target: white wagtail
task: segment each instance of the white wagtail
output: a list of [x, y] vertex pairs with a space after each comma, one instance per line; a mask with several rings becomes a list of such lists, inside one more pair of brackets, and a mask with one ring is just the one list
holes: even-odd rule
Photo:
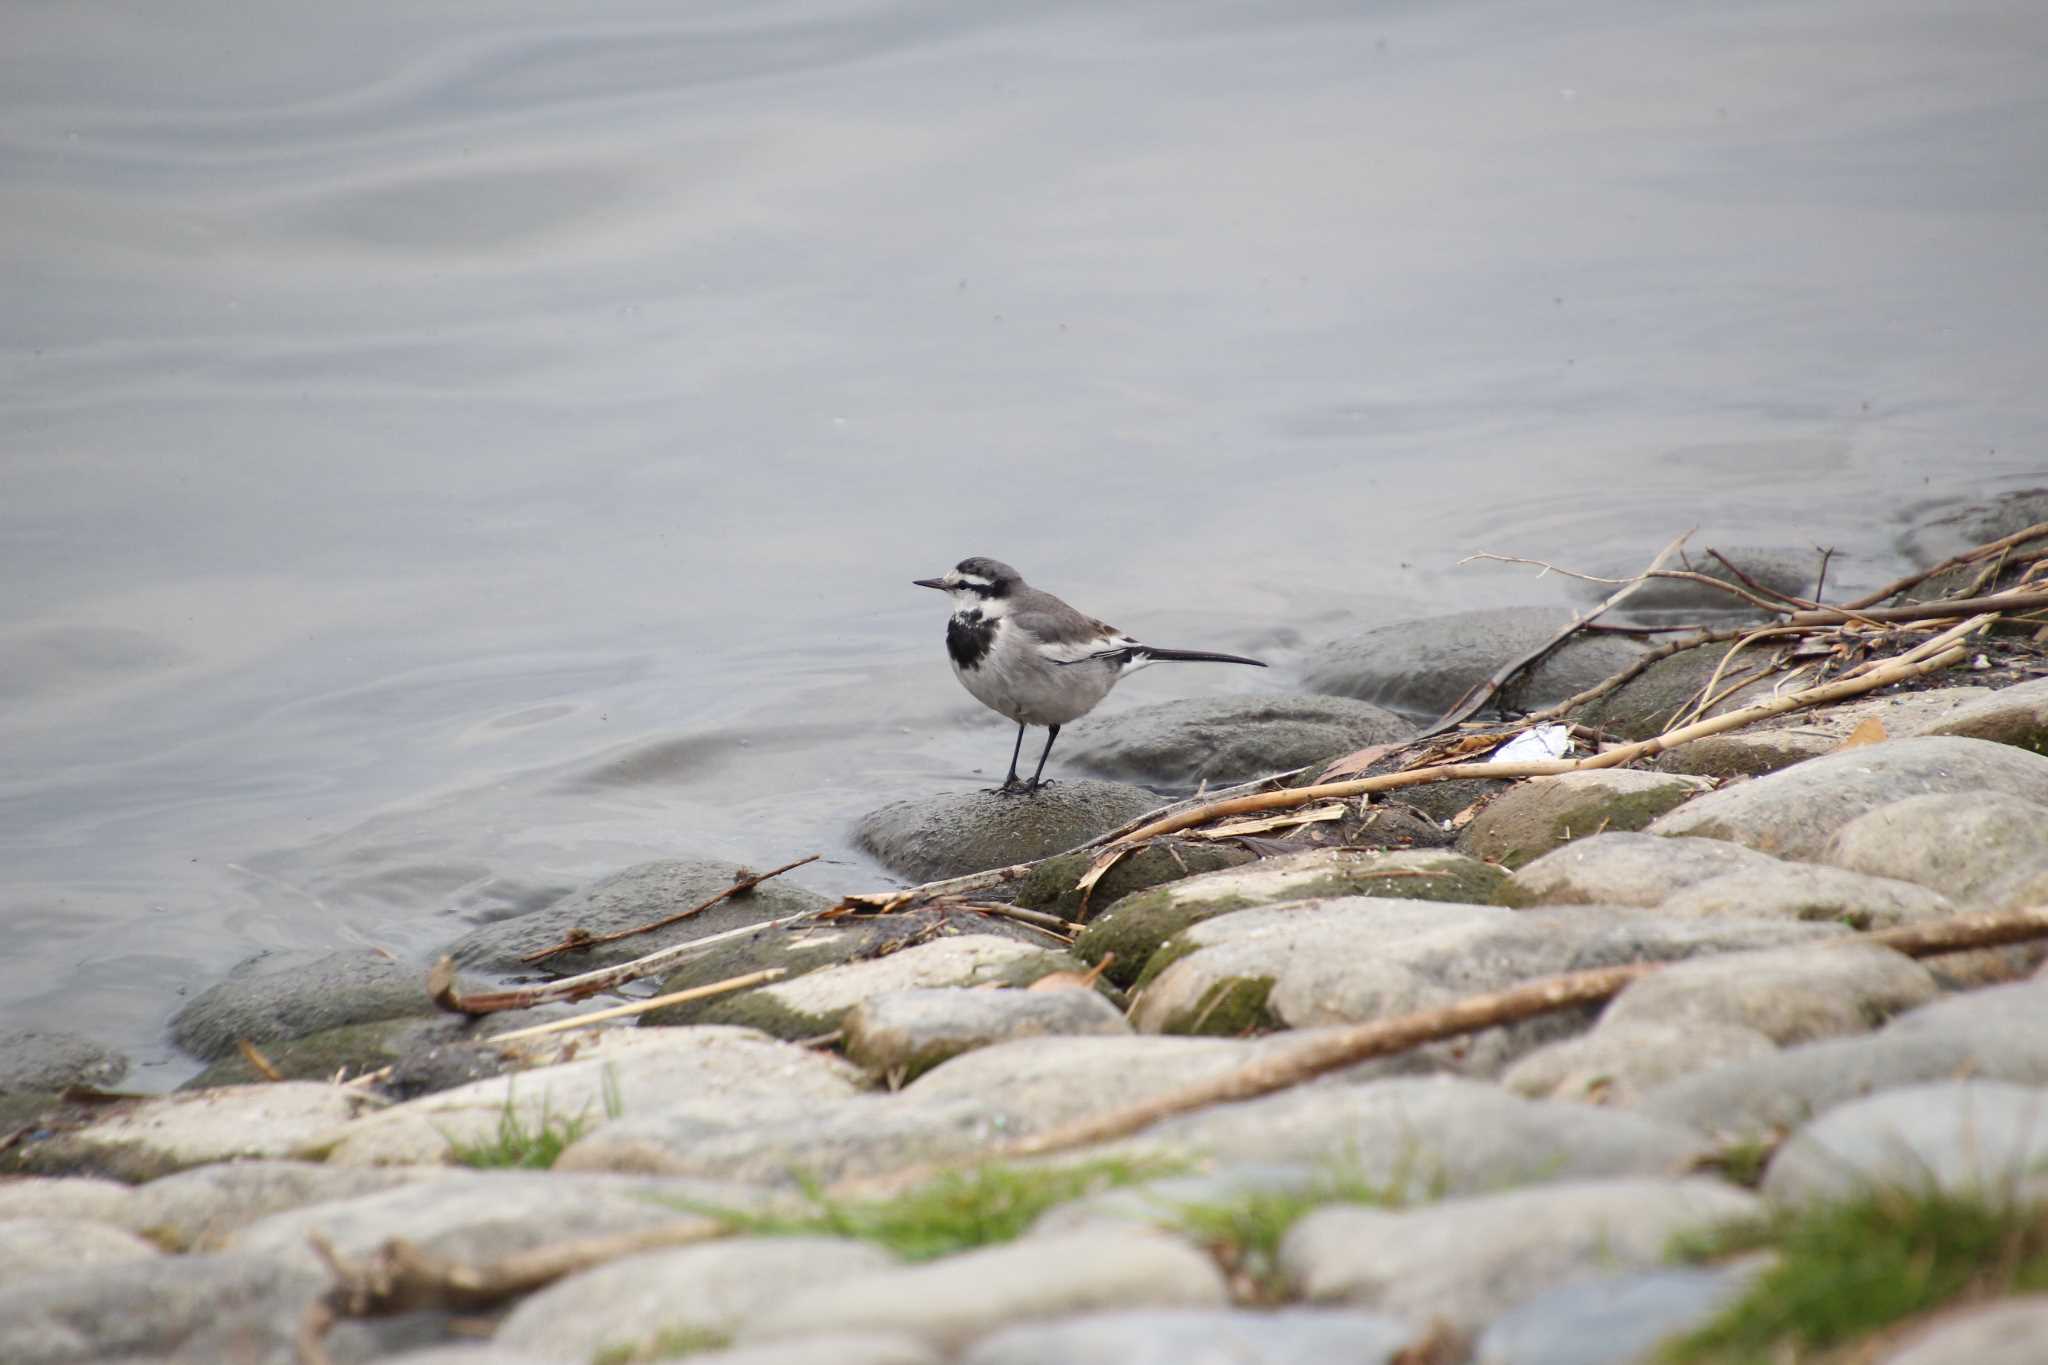
[[[1020, 725], [1008, 774], [999, 791], [1037, 791], [1048, 755], [1061, 727], [1092, 710], [1124, 675], [1156, 661], [1204, 661], [1266, 666], [1262, 661], [1230, 654], [1155, 648], [1081, 612], [1047, 592], [1028, 586], [1014, 568], [989, 558], [971, 556], [941, 577], [913, 581], [915, 585], [948, 592], [954, 606], [945, 637], [955, 676], [974, 698]], [[1047, 726], [1050, 733], [1030, 783], [1020, 783], [1017, 768], [1026, 726]]]

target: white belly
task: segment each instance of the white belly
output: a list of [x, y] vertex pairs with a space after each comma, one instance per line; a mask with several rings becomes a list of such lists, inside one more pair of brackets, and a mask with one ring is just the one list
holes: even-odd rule
[[964, 688], [985, 705], [1018, 723], [1040, 726], [1063, 725], [1091, 711], [1110, 692], [1121, 673], [1118, 664], [1107, 660], [1062, 665], [1047, 659], [1005, 622], [999, 624], [992, 646], [977, 668], [963, 668], [956, 662], [953, 670]]

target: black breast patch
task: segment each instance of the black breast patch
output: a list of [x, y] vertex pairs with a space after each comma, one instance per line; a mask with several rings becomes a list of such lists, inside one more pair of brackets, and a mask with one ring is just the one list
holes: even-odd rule
[[996, 629], [996, 621], [983, 619], [979, 610], [971, 610], [950, 617], [947, 632], [947, 649], [955, 665], [964, 670], [973, 670], [978, 668], [991, 650]]

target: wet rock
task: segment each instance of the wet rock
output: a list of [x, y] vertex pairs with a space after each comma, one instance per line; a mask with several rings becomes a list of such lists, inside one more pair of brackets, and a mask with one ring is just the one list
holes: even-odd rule
[[1752, 1029], [1782, 1045], [1866, 1031], [1891, 1016], [1935, 999], [1939, 988], [1925, 967], [1903, 955], [1877, 945], [1857, 943], [1779, 949], [1692, 959], [1631, 983], [1610, 1003], [1602, 1017], [1602, 1027], [1725, 1025]]
[[259, 1046], [356, 1023], [433, 1014], [437, 1011], [427, 993], [425, 970], [371, 949], [345, 949], [328, 952], [267, 952], [243, 961], [224, 980], [196, 997], [174, 1015], [169, 1026], [172, 1040], [184, 1050], [209, 1062], [230, 1054], [244, 1038]]
[[[662, 993], [678, 992], [769, 969], [782, 970], [781, 985], [828, 967], [877, 959], [941, 935], [1000, 938], [1040, 948], [1050, 941], [1045, 933], [1003, 917], [966, 910], [926, 910], [858, 918], [823, 924], [809, 922], [783, 928], [769, 928], [704, 949], [662, 979], [659, 988]], [[718, 996], [662, 1007], [639, 1016], [642, 1027], [663, 1027], [709, 1021]]]
[[938, 987], [1025, 986], [1049, 973], [1083, 970], [1081, 962], [1065, 953], [986, 934], [937, 938], [869, 961], [847, 963], [709, 1001], [694, 1016], [699, 1023], [739, 1025], [791, 1040], [811, 1038], [839, 1029], [847, 1013], [869, 998], [897, 991]]
[[2026, 1179], [2048, 1165], [2048, 1089], [1980, 1079], [1940, 1081], [1905, 1087], [1841, 1104], [1794, 1133], [1777, 1152], [1766, 1172], [1763, 1191], [1775, 1203], [1797, 1203], [1848, 1198], [1875, 1188], [1972, 1194], [2010, 1199]]
[[[596, 936], [630, 928], [691, 908], [731, 886], [742, 869], [732, 862], [700, 859], [666, 859], [627, 867], [536, 911], [487, 924], [458, 939], [449, 949], [459, 968], [504, 973], [530, 973], [537, 969], [522, 957], [560, 942], [571, 930], [582, 929]], [[539, 969], [566, 976], [636, 958], [659, 949], [769, 920], [824, 907], [830, 903], [826, 898], [778, 876], [664, 929], [548, 958]]]
[[1406, 1200], [1490, 1191], [1528, 1183], [1630, 1175], [1660, 1176], [1700, 1161], [1710, 1149], [1702, 1138], [1674, 1124], [1623, 1111], [1581, 1105], [1524, 1101], [1489, 1083], [1436, 1076], [1353, 1081], [1348, 1074], [1343, 1083], [1306, 1086], [1165, 1119], [1135, 1136], [1092, 1149], [1093, 1157], [1201, 1163], [1344, 1163], [1347, 1176]]
[[[1754, 582], [1781, 593], [1804, 598], [1814, 590], [1820, 569], [1820, 555], [1807, 548], [1712, 545], [1712, 549]], [[1701, 611], [1739, 615], [1758, 615], [1756, 609], [1734, 594], [1695, 581], [1679, 579], [1652, 579], [1638, 587], [1615, 612], [1633, 617], [1684, 612], [1688, 621]], [[1684, 552], [1665, 567], [1686, 570], [1723, 583], [1747, 587], [1722, 561], [1707, 554], [1703, 548]], [[1589, 572], [1600, 578], [1626, 579], [1639, 574], [1653, 552], [1647, 552], [1632, 562], [1611, 561]], [[1573, 580], [1568, 589], [1579, 601], [1598, 603], [1616, 591], [1615, 584]]]
[[1189, 926], [1237, 910], [1285, 902], [1362, 895], [1378, 898], [1477, 903], [1490, 901], [1506, 878], [1498, 869], [1459, 854], [1437, 851], [1412, 851], [1375, 854], [1336, 850], [1309, 850], [1265, 859], [1253, 866], [1190, 877], [1112, 902], [1075, 941], [1074, 953], [1093, 965], [1110, 951], [1118, 956], [1107, 975], [1121, 985], [1131, 985], [1159, 946]]
[[1607, 832], [1637, 831], [1708, 787], [1704, 781], [1680, 776], [1613, 769], [1582, 772], [1523, 782], [1491, 801], [1469, 825], [1459, 840], [1459, 851], [1515, 869], [1573, 840]]
[[1876, 1034], [1827, 1040], [1691, 1075], [1645, 1092], [1636, 1109], [1711, 1133], [1750, 1137], [1789, 1129], [1847, 1102], [1913, 1084], [1966, 1074], [2027, 1085], [2048, 1085], [2048, 1038], [2036, 1025], [2048, 1010], [2048, 981], [2036, 980], [1952, 996], [1896, 1017]]
[[772, 1308], [793, 1286], [819, 1284], [891, 1268], [895, 1258], [874, 1245], [829, 1237], [740, 1238], [622, 1258], [564, 1278], [521, 1301], [500, 1325], [494, 1340], [545, 1357], [582, 1361], [633, 1351], [636, 1358], [657, 1358], [663, 1336], [702, 1341], [731, 1338], [743, 1322]]
[[1423, 1320], [1439, 1315], [1466, 1332], [1481, 1328], [1519, 1302], [1593, 1273], [1660, 1267], [1673, 1238], [1758, 1212], [1758, 1200], [1713, 1180], [1636, 1179], [1569, 1181], [1450, 1201], [1401, 1212], [1361, 1208], [1329, 1208], [1310, 1213], [1281, 1242], [1280, 1264], [1307, 1301], [1346, 1302]]
[[1698, 1329], [1747, 1291], [1755, 1276], [1755, 1266], [1738, 1265], [1709, 1268], [1662, 1268], [1573, 1281], [1524, 1300], [1494, 1319], [1475, 1344], [1472, 1365], [1636, 1365], [1656, 1359], [1659, 1343]]
[[1413, 737], [1415, 726], [1381, 707], [1344, 697], [1265, 695], [1177, 700], [1077, 722], [1064, 750], [1068, 763], [1104, 777], [1167, 789], [1230, 785], [1298, 768], [1334, 754]]
[[2035, 753], [2048, 754], [2048, 677], [1992, 692], [1932, 724], [1925, 733], [1976, 738], [2027, 749]]
[[[1688, 714], [1721, 665], [1728, 646], [1716, 643], [1683, 650], [1651, 665], [1634, 678], [1602, 696], [1572, 710], [1568, 719], [1633, 740], [1647, 739], [1670, 728]], [[1738, 687], [1706, 711], [1709, 716], [1728, 713], [1769, 696], [1773, 680], [1765, 678]], [[1619, 664], [1564, 695], [1602, 681], [1620, 668]]]
[[357, 1198], [444, 1175], [433, 1168], [336, 1168], [308, 1162], [262, 1160], [221, 1163], [193, 1168], [137, 1187], [121, 1210], [119, 1222], [158, 1246], [175, 1251], [220, 1250], [234, 1231], [274, 1214], [311, 1205]]
[[1005, 1328], [972, 1345], [960, 1358], [961, 1365], [1223, 1365], [1301, 1365], [1305, 1362], [1355, 1362], [1359, 1365], [1384, 1365], [1420, 1334], [1413, 1324], [1385, 1315], [1333, 1309], [1289, 1308], [1271, 1312], [1219, 1309], [1166, 1309], [1111, 1311]]
[[1117, 1007], [1093, 989], [1003, 990], [911, 989], [878, 994], [858, 1004], [843, 1017], [846, 1055], [855, 1062], [898, 1083], [912, 1078], [953, 1057], [978, 1048], [1018, 1038], [1055, 1035], [1128, 1035], [1131, 1027]]
[[1737, 871], [1693, 884], [1658, 903], [1659, 914], [1676, 917], [1773, 919], [1836, 923], [1863, 930], [1944, 918], [1959, 912], [1947, 897], [1914, 883], [1811, 864], [1779, 863], [1769, 868]]
[[1736, 844], [1710, 839], [1669, 840], [1642, 833], [1611, 833], [1578, 840], [1537, 859], [1516, 871], [1494, 898], [1508, 906], [1587, 904], [1652, 906], [1684, 888], [1741, 870], [1768, 874], [1781, 866], [1777, 861]]
[[[2048, 519], [2048, 489], [2016, 490], [1985, 502], [1948, 510], [1917, 525], [1900, 537], [1900, 548], [1910, 561], [1928, 566], [1975, 546], [2011, 535]], [[1974, 582], [1984, 566], [1981, 562], [1962, 566], [1934, 576], [1904, 594], [1905, 600], [1926, 601], [1954, 592]], [[2023, 542], [2015, 549], [2039, 548], [2041, 540]]]
[[1644, 1090], [1683, 1075], [1777, 1052], [1771, 1039], [1754, 1029], [1738, 1025], [1622, 1023], [1610, 1027], [1602, 1024], [1583, 1036], [1551, 1042], [1522, 1057], [1504, 1073], [1501, 1084], [1511, 1092], [1533, 1099], [1552, 1099], [1626, 1105]]
[[1939, 731], [1939, 724], [1978, 700], [1993, 695], [1990, 689], [1975, 686], [1945, 688], [1865, 699], [1816, 711], [1806, 711], [1752, 724], [1735, 731], [1694, 740], [1659, 756], [1653, 764], [1659, 771], [1694, 774], [1717, 778], [1760, 775], [1836, 751], [1859, 726], [1874, 720], [1891, 739]]
[[74, 1033], [32, 1028], [0, 1029], [0, 1095], [61, 1091], [71, 1085], [106, 1087], [115, 1084], [127, 1073], [130, 1063], [126, 1055]]
[[1768, 776], [1710, 793], [1660, 818], [1650, 828], [1652, 834], [1718, 838], [1783, 857], [1808, 860], [1821, 858], [1837, 831], [1864, 813], [1910, 796], [1977, 791], [1994, 792], [2048, 805], [2048, 757], [1982, 740], [1931, 736], [1894, 740], [1827, 755]]
[[1230, 843], [1192, 839], [1163, 839], [1151, 843], [1117, 861], [1084, 899], [1076, 884], [1094, 861], [1089, 853], [1068, 854], [1043, 861], [1016, 884], [1015, 903], [1024, 907], [1043, 910], [1077, 921], [1144, 890], [1207, 873], [1257, 862], [1257, 855]]
[[1053, 783], [1030, 795], [993, 792], [947, 793], [896, 802], [869, 813], [855, 827], [855, 841], [891, 871], [914, 881], [932, 880], [1031, 861], [1068, 850], [1161, 805], [1159, 797], [1140, 788], [1119, 783], [1079, 780]]
[[335, 1165], [436, 1165], [454, 1160], [456, 1145], [493, 1142], [504, 1123], [535, 1133], [551, 1122], [593, 1132], [621, 1116], [642, 1112], [677, 1093], [736, 1099], [765, 1096], [800, 1104], [855, 1094], [863, 1082], [857, 1070], [837, 1058], [773, 1040], [752, 1030], [701, 1027], [665, 1030], [612, 1030], [574, 1041], [575, 1059], [461, 1086], [400, 1104], [301, 1139], [292, 1154], [316, 1157]]
[[158, 1257], [161, 1251], [145, 1240], [120, 1229], [90, 1220], [43, 1218], [0, 1218], [0, 1283], [11, 1283], [32, 1275]]
[[1964, 1307], [1942, 1314], [1922, 1329], [1906, 1337], [1902, 1345], [1879, 1358], [1878, 1365], [2039, 1365], [2042, 1343], [2048, 1340], [2048, 1294], [2035, 1294], [1992, 1303]]
[[607, 1235], [667, 1224], [699, 1224], [708, 1234], [719, 1221], [690, 1210], [705, 1206], [744, 1212], [765, 1212], [774, 1207], [765, 1192], [729, 1183], [551, 1171], [488, 1170], [444, 1173], [441, 1177], [350, 1199], [324, 1202], [270, 1215], [231, 1234], [228, 1254], [257, 1257], [296, 1268], [319, 1269], [321, 1265], [308, 1240], [314, 1233], [326, 1238], [343, 1256], [364, 1256], [394, 1237], [402, 1237], [429, 1254], [469, 1262], [486, 1262], [553, 1242], [589, 1235]]
[[188, 1168], [219, 1161], [290, 1156], [298, 1146], [350, 1119], [375, 1103], [371, 1096], [305, 1081], [180, 1093], [121, 1103], [86, 1126], [25, 1142], [20, 1152], [21, 1168], [40, 1174], [94, 1173], [137, 1183]]
[[[466, 1022], [457, 1016], [444, 1016], [386, 1019], [346, 1025], [296, 1038], [277, 1041], [260, 1047], [261, 1054], [285, 1079], [329, 1081], [339, 1074], [353, 1077], [391, 1064], [402, 1055], [461, 1038], [467, 1030]], [[268, 1080], [238, 1049], [224, 1056], [181, 1085], [180, 1090], [203, 1090], [221, 1086], [254, 1084]]]
[[1826, 862], [1855, 871], [1931, 887], [1968, 904], [1981, 901], [1983, 891], [2048, 850], [2048, 805], [1991, 791], [1961, 791], [1908, 797], [1872, 809], [1841, 826], [1824, 851]]
[[329, 1285], [330, 1276], [315, 1267], [287, 1266], [267, 1257], [223, 1256], [155, 1257], [0, 1282], [0, 1358], [12, 1365], [72, 1365], [79, 1361], [144, 1360], [171, 1365], [206, 1365], [227, 1361], [287, 1362], [294, 1359], [294, 1336], [304, 1308]]
[[857, 1328], [903, 1331], [950, 1351], [1005, 1325], [1101, 1309], [1145, 1307], [1223, 1307], [1229, 1299], [1220, 1272], [1205, 1254], [1179, 1240], [1140, 1230], [1116, 1232], [1098, 1230], [1073, 1236], [1035, 1238], [958, 1254], [936, 1262], [790, 1288], [739, 1330], [739, 1340], [746, 1342]]
[[[1328, 642], [1309, 656], [1303, 678], [1310, 691], [1370, 701], [1406, 715], [1433, 720], [1506, 663], [1542, 645], [1576, 614], [1567, 609], [1543, 605], [1454, 613], [1378, 627], [1349, 639]], [[1622, 637], [1581, 633], [1552, 653], [1509, 692], [1505, 700], [1526, 710], [1550, 705], [1607, 678], [1640, 655], [1642, 647]]]

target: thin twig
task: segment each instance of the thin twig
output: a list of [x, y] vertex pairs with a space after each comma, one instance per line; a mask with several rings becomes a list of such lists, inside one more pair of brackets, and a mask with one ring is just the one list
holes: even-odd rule
[[1472, 688], [1420, 735], [1425, 738], [1451, 731], [1480, 709], [1516, 676], [1535, 665], [1565, 643], [1573, 634], [1641, 589], [1671, 556], [1678, 552], [1692, 532], [1688, 531], [1675, 538], [1656, 555], [1647, 568], [1589, 611], [1578, 615], [1539, 646], [1508, 662]]
[[[1739, 584], [1694, 571], [1657, 569], [1640, 575], [1641, 579], [1663, 579], [1696, 583], [1739, 598], [1753, 606], [1770, 613], [1780, 613], [1784, 608], [1770, 600], [1751, 592]], [[1626, 583], [1634, 580], [1606, 578], [1565, 569], [1542, 560], [1491, 553], [1469, 555], [1458, 563], [1462, 564], [1480, 560], [1531, 565], [1584, 581], [1603, 584]]]
[[1777, 599], [1781, 603], [1794, 608], [1819, 609], [1824, 605], [1820, 602], [1791, 596], [1759, 582], [1730, 560], [1717, 549], [1709, 548], [1707, 553], [1724, 567], [1737, 581], [1757, 594]]
[[597, 1011], [567, 1019], [557, 1020], [493, 1036], [484, 1041], [495, 1043], [506, 1043], [565, 1031], [644, 1013], [667, 1006], [753, 988], [777, 980], [787, 974], [787, 968], [774, 967]]
[[1922, 621], [1984, 613], [2048, 606], [2048, 591], [2021, 591], [2000, 593], [1982, 597], [1938, 600], [1926, 603], [1895, 607], [1860, 609], [1831, 609], [1794, 612], [1785, 619], [1788, 625], [1820, 625], [1843, 624], [1859, 621], [1880, 622]]
[[576, 928], [567, 929], [561, 942], [522, 956], [520, 960], [526, 963], [537, 963], [555, 955], [584, 949], [655, 931], [693, 917], [733, 896], [750, 891], [761, 883], [782, 873], [818, 860], [822, 854], [813, 854], [763, 873], [742, 873], [731, 885], [690, 908], [647, 923], [604, 934], [592, 934]]
[[1961, 566], [2029, 540], [2048, 535], [2048, 522], [2035, 524], [2006, 536], [1968, 549], [1941, 561], [1929, 568], [1905, 575], [1862, 597], [1843, 605], [1844, 610], [1854, 611], [1877, 604], [1906, 591], [1949, 569]]
[[1751, 630], [1746, 626], [1718, 630], [1661, 645], [1649, 651], [1609, 678], [1548, 708], [1531, 714], [1524, 720], [1532, 724], [1555, 720], [1626, 685], [1658, 662], [1702, 645], [1736, 639]]

